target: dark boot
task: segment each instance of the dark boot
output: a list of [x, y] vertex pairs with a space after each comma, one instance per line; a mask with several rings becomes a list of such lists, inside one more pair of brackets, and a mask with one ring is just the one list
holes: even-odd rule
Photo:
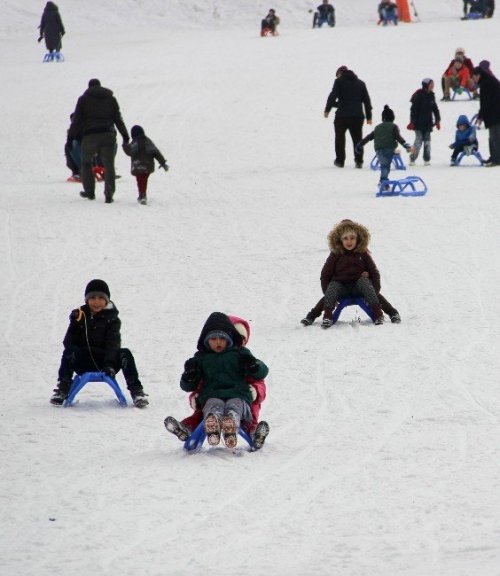
[[374, 316], [374, 324], [376, 325], [380, 325], [384, 323], [384, 317], [382, 309], [379, 303], [375, 305], [372, 305], [372, 309]]

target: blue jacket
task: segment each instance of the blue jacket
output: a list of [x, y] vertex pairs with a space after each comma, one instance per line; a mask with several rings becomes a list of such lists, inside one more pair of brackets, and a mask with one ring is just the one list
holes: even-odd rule
[[[466, 115], [460, 115], [456, 122], [457, 130], [455, 136], [455, 140], [453, 144], [454, 148], [461, 146], [465, 146], [477, 143], [476, 132], [475, 126], [471, 125]], [[463, 131], [459, 130], [458, 127], [460, 125], [465, 125], [467, 128]]]

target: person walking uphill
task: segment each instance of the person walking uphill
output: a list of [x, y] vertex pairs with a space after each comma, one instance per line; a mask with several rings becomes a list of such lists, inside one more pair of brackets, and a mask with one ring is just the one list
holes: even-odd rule
[[105, 182], [104, 191], [106, 203], [112, 203], [115, 190], [115, 170], [114, 161], [117, 147], [115, 125], [121, 135], [124, 144], [129, 142], [129, 135], [121, 115], [119, 105], [111, 90], [101, 86], [99, 79], [91, 79], [88, 84], [88, 88], [78, 100], [75, 110], [69, 136], [76, 138], [81, 136], [81, 175], [84, 191], [79, 195], [90, 200], [95, 200], [95, 179], [92, 170], [93, 157], [98, 154], [103, 164], [105, 171]]
[[65, 34], [65, 30], [57, 5], [50, 1], [46, 3], [39, 27], [40, 32], [38, 42], [45, 38], [46, 49], [51, 53], [55, 51], [60, 51], [62, 47], [61, 38]]
[[353, 144], [354, 152], [355, 168], [362, 168], [363, 160], [363, 150], [356, 151], [356, 147], [362, 138], [362, 129], [365, 117], [368, 125], [372, 125], [372, 106], [368, 91], [364, 82], [359, 79], [353, 71], [348, 70], [346, 66], [341, 66], [336, 73], [336, 78], [331, 92], [328, 97], [324, 112], [324, 117], [328, 118], [331, 109], [336, 108], [334, 124], [335, 132], [335, 157], [334, 165], [343, 169], [345, 162], [345, 133], [349, 130]]

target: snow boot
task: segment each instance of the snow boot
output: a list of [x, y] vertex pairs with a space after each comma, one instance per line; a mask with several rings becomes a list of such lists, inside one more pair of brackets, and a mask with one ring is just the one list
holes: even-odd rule
[[80, 194], [81, 197], [90, 200], [95, 200], [95, 194], [84, 191], [81, 191]]
[[222, 429], [223, 439], [225, 444], [227, 448], [231, 449], [235, 448], [237, 444], [237, 440], [238, 428], [234, 419], [230, 416], [225, 416], [222, 420]]
[[269, 426], [267, 422], [261, 420], [257, 426], [253, 438], [253, 449], [256, 450], [261, 449], [269, 433]]
[[390, 315], [390, 319], [392, 323], [399, 323], [401, 322], [401, 318], [397, 310], [396, 310]]
[[215, 446], [219, 444], [220, 440], [220, 426], [218, 418], [212, 413], [209, 413], [205, 419], [204, 423], [204, 427], [207, 438], [208, 444], [211, 446]]
[[181, 422], [177, 421], [174, 417], [168, 416], [164, 419], [164, 423], [166, 430], [178, 437], [178, 439], [184, 442], [192, 434], [188, 427]]
[[149, 402], [146, 397], [148, 395], [142, 390], [132, 393], [131, 394], [132, 400], [135, 407], [139, 408], [143, 408], [149, 405]]
[[309, 326], [313, 324], [317, 316], [314, 311], [315, 310], [311, 310], [300, 322], [305, 326]]
[[372, 309], [374, 314], [374, 324], [376, 325], [380, 325], [384, 323], [384, 316], [380, 304], [372, 305]]

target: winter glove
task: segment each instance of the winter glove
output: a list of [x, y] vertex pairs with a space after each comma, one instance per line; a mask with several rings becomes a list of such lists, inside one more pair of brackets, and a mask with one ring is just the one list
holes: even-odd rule
[[257, 359], [250, 355], [240, 355], [240, 362], [244, 373], [249, 374], [255, 374], [259, 369], [259, 367]]
[[461, 95], [464, 91], [462, 87], [460, 86], [456, 88], [455, 91], [458, 95]]
[[160, 168], [162, 168], [167, 172], [169, 170], [169, 166], [165, 163], [165, 164], [160, 165]]
[[37, 40], [38, 44], [39, 43], [42, 41], [43, 37], [44, 36], [40, 36]]
[[257, 398], [257, 390], [254, 386], [250, 384], [248, 387], [252, 398], [252, 402], [255, 402]]
[[105, 374], [111, 378], [115, 378], [116, 372], [114, 368], [110, 366], [107, 366], [103, 368], [104, 375]]
[[198, 410], [199, 408], [197, 401], [199, 394], [196, 392], [192, 392], [189, 397], [189, 401], [190, 405], [193, 410]]
[[406, 143], [403, 145], [406, 151], [409, 152], [410, 152], [411, 148], [411, 145], [408, 143]]
[[411, 122], [407, 125], [407, 129], [409, 130], [413, 130], [411, 131], [415, 130], [415, 126], [413, 122]]
[[439, 121], [435, 123], [435, 126], [437, 130], [440, 130], [441, 126], [440, 127], [440, 123]]
[[73, 322], [79, 322], [83, 319], [84, 315], [83, 311], [79, 308], [73, 310], [70, 315], [70, 321]]
[[455, 148], [455, 144], [453, 143], [449, 145], [450, 150], [451, 149], [454, 149]]
[[184, 371], [182, 375], [182, 379], [183, 379], [187, 382], [195, 382], [197, 378], [198, 370], [198, 363], [195, 359], [190, 359], [185, 362]]
[[363, 150], [363, 145], [360, 143], [358, 143], [355, 147], [355, 152], [360, 155]]

